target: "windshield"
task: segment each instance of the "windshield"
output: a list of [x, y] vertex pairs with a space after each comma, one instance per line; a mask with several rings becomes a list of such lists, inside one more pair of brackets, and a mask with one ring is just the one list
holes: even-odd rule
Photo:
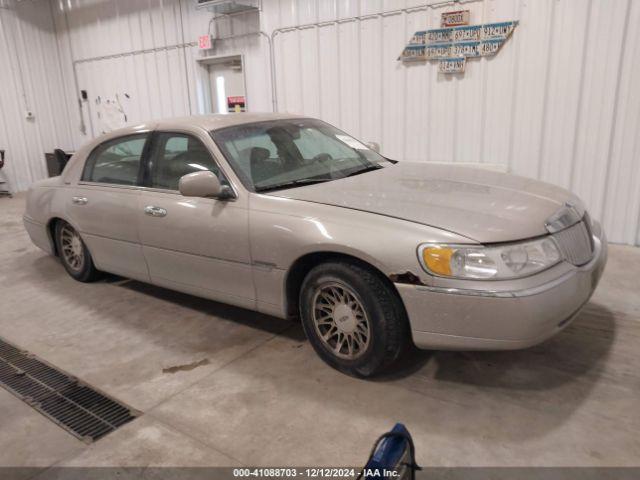
[[316, 119], [286, 119], [239, 125], [214, 131], [211, 134], [214, 140], [247, 188], [257, 192], [263, 192], [338, 179], [391, 165], [386, 159], [357, 140], [332, 126]]

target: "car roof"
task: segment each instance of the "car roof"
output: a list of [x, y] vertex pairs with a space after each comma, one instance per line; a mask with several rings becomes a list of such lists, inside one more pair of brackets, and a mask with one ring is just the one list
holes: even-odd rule
[[284, 113], [232, 113], [226, 114], [195, 115], [154, 120], [118, 129], [102, 134], [82, 146], [76, 153], [82, 153], [78, 155], [74, 155], [61, 175], [65, 180], [77, 174], [77, 170], [90, 151], [104, 142], [120, 137], [152, 130], [192, 130], [203, 129], [207, 131], [217, 130], [232, 126], [264, 121], [299, 118], [309, 118], [299, 115]]
[[112, 131], [109, 136], [112, 137], [135, 133], [143, 130], [168, 129], [166, 130], [188, 127], [195, 127], [210, 131], [216, 130], [232, 126], [263, 121], [297, 118], [304, 118], [303, 116], [285, 113], [231, 113], [229, 114], [218, 114], [196, 115], [155, 120]]

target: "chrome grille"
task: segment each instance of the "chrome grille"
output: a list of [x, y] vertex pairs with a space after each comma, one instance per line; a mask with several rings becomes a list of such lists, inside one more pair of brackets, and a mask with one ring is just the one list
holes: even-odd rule
[[553, 236], [558, 245], [563, 258], [572, 264], [578, 266], [588, 263], [593, 258], [593, 242], [591, 236], [590, 229], [587, 223], [589, 220], [586, 215], [582, 221], [559, 232], [554, 233]]

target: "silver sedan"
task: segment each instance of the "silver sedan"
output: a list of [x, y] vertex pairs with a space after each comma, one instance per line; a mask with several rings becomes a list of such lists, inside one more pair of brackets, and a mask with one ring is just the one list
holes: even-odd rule
[[191, 117], [154, 122], [116, 131], [98, 138], [77, 151], [61, 176], [34, 183], [29, 192], [24, 223], [34, 244], [60, 258], [69, 275], [80, 281], [92, 281], [107, 272], [285, 318], [299, 318], [314, 349], [330, 365], [352, 375], [369, 376], [391, 365], [410, 341], [421, 348], [450, 349], [517, 349], [539, 343], [566, 327], [594, 292], [606, 262], [607, 243], [601, 225], [590, 218], [579, 198], [562, 188], [512, 175], [457, 166], [389, 160], [378, 154], [374, 145], [368, 145], [317, 119], [276, 114], [241, 114]]

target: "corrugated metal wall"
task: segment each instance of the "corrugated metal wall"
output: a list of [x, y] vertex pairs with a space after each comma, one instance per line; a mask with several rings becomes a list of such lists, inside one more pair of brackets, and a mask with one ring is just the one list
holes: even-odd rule
[[[71, 133], [67, 119], [67, 103], [63, 97], [63, 81], [51, 12], [48, 2], [19, 2], [0, 0], [0, 149], [6, 150], [6, 165], [0, 173], [8, 178], [11, 191], [25, 190], [34, 180], [46, 177], [44, 153], [58, 146], [72, 147]], [[31, 119], [26, 118], [26, 111], [31, 111], [33, 115]]]
[[[126, 2], [114, 0], [76, 0], [62, 2], [52, 1], [58, 40], [68, 75], [77, 78], [78, 90], [87, 90], [89, 100], [82, 103], [83, 114], [81, 119], [77, 105], [73, 112], [75, 124], [85, 123], [86, 135], [75, 130], [75, 142], [78, 144], [115, 126], [126, 115], [128, 124], [150, 119], [210, 112], [210, 106], [206, 101], [205, 69], [196, 60], [210, 54], [216, 56], [242, 54], [244, 58], [248, 93], [252, 110], [271, 110], [269, 85], [263, 81], [269, 76], [268, 50], [257, 35], [218, 41], [214, 52], [200, 52], [196, 44], [198, 36], [211, 32], [223, 37], [242, 34], [257, 28], [260, 22], [257, 13], [244, 17], [224, 18], [211, 23], [212, 14], [206, 10], [196, 10], [194, 1], [182, 0], [130, 0]], [[68, 97], [75, 100], [75, 86], [69, 84]]]
[[[584, 198], [595, 217], [602, 218], [610, 238], [618, 242], [640, 244], [640, 64], [640, 1], [628, 0], [472, 0], [454, 5], [424, 7], [424, 0], [263, 0], [261, 29], [269, 33], [280, 28], [311, 24], [308, 28], [278, 32], [273, 39], [279, 109], [322, 117], [364, 140], [379, 141], [384, 153], [392, 157], [424, 161], [477, 162], [503, 165], [511, 171], [568, 187]], [[149, 118], [207, 112], [203, 80], [196, 59], [203, 55], [193, 43], [211, 28], [211, 13], [195, 9], [193, 0], [51, 0], [64, 78], [74, 146], [118, 122], [124, 112], [130, 124]], [[414, 31], [437, 26], [443, 10], [470, 8], [473, 23], [518, 19], [521, 23], [496, 57], [469, 60], [465, 75], [445, 76], [437, 73], [437, 64], [402, 65], [396, 58]], [[271, 110], [268, 42], [258, 35], [218, 42], [214, 55], [239, 54], [244, 56], [249, 111]], [[215, 21], [223, 37], [252, 30], [255, 18]], [[86, 134], [81, 133], [73, 64], [79, 89], [86, 89], [90, 99], [82, 104]]]
[[[640, 245], [640, 2], [632, 0], [481, 0], [462, 3], [464, 9], [470, 9], [473, 24], [519, 19], [520, 24], [496, 57], [469, 60], [464, 75], [438, 75], [436, 62], [403, 65], [395, 60], [414, 31], [438, 27], [441, 13], [462, 8], [460, 4], [411, 9], [425, 2], [410, 0], [283, 0], [264, 3], [265, 23], [274, 28], [308, 24], [320, 25], [282, 32], [274, 37], [279, 109], [323, 117], [362, 139], [381, 142], [383, 152], [393, 158], [428, 161], [499, 163], [513, 172], [551, 182], [573, 190], [585, 200], [594, 217], [602, 218], [611, 240]], [[379, 12], [407, 8], [411, 10], [387, 15], [370, 15]], [[363, 18], [352, 21], [331, 22], [358, 16]]]

